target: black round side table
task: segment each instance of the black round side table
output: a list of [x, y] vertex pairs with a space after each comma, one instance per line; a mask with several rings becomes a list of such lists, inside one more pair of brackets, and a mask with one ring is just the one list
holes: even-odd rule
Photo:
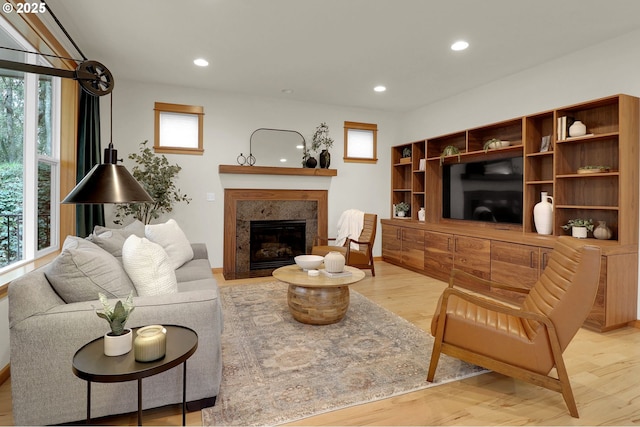
[[[72, 367], [73, 373], [80, 378], [87, 381], [87, 425], [91, 419], [91, 382], [111, 383], [138, 380], [138, 425], [142, 425], [142, 379], [168, 370], [183, 363], [183, 387], [182, 420], [184, 426], [186, 421], [186, 379], [187, 359], [196, 352], [198, 344], [198, 337], [196, 332], [189, 328], [175, 325], [163, 325], [167, 329], [166, 354], [162, 359], [150, 362], [136, 362], [133, 349], [125, 355], [117, 356], [104, 356], [104, 350], [103, 337], [98, 338], [85, 345], [76, 352], [73, 358]], [[133, 328], [134, 337], [138, 328]]]

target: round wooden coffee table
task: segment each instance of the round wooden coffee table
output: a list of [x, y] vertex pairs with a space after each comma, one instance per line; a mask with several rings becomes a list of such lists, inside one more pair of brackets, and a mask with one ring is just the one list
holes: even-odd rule
[[352, 273], [348, 276], [334, 277], [329, 277], [323, 274], [316, 276], [309, 276], [307, 272], [294, 264], [276, 269], [272, 274], [277, 279], [289, 284], [287, 299], [289, 308], [294, 319], [302, 323], [317, 325], [324, 325], [339, 322], [347, 312], [349, 304], [349, 285], [362, 280], [365, 276], [365, 272], [353, 267], [345, 266], [344, 270]]

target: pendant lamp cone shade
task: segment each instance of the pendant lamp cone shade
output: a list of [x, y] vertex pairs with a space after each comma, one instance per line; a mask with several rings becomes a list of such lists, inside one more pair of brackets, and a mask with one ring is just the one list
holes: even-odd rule
[[117, 152], [111, 142], [104, 152], [104, 163], [95, 165], [89, 172], [63, 200], [62, 204], [87, 204], [130, 203], [155, 202], [152, 198], [123, 165], [117, 165]]
[[61, 203], [70, 204], [95, 204], [118, 203], [137, 203], [146, 202], [153, 203], [154, 201], [151, 197], [137, 181], [132, 176], [123, 165], [103, 163], [94, 166], [90, 171], [65, 198]]

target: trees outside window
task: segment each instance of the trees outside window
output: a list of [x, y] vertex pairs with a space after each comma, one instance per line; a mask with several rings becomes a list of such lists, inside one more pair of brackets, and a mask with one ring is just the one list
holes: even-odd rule
[[[58, 137], [59, 79], [51, 77], [0, 69], [0, 270], [6, 267], [24, 260], [34, 259], [38, 254], [57, 247], [59, 180]], [[0, 31], [3, 37], [12, 37], [17, 45], [22, 41], [0, 19]], [[9, 59], [46, 65], [37, 61], [34, 55], [23, 54], [21, 59], [13, 52]], [[35, 50], [29, 46], [21, 46], [26, 50]]]

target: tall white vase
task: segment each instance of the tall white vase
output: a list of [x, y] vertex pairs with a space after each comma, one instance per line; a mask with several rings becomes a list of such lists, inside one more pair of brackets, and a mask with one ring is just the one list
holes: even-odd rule
[[533, 216], [534, 214], [534, 223], [538, 234], [548, 235], [552, 234], [553, 198], [552, 196], [548, 196], [548, 192], [541, 192], [541, 201], [534, 206]]

